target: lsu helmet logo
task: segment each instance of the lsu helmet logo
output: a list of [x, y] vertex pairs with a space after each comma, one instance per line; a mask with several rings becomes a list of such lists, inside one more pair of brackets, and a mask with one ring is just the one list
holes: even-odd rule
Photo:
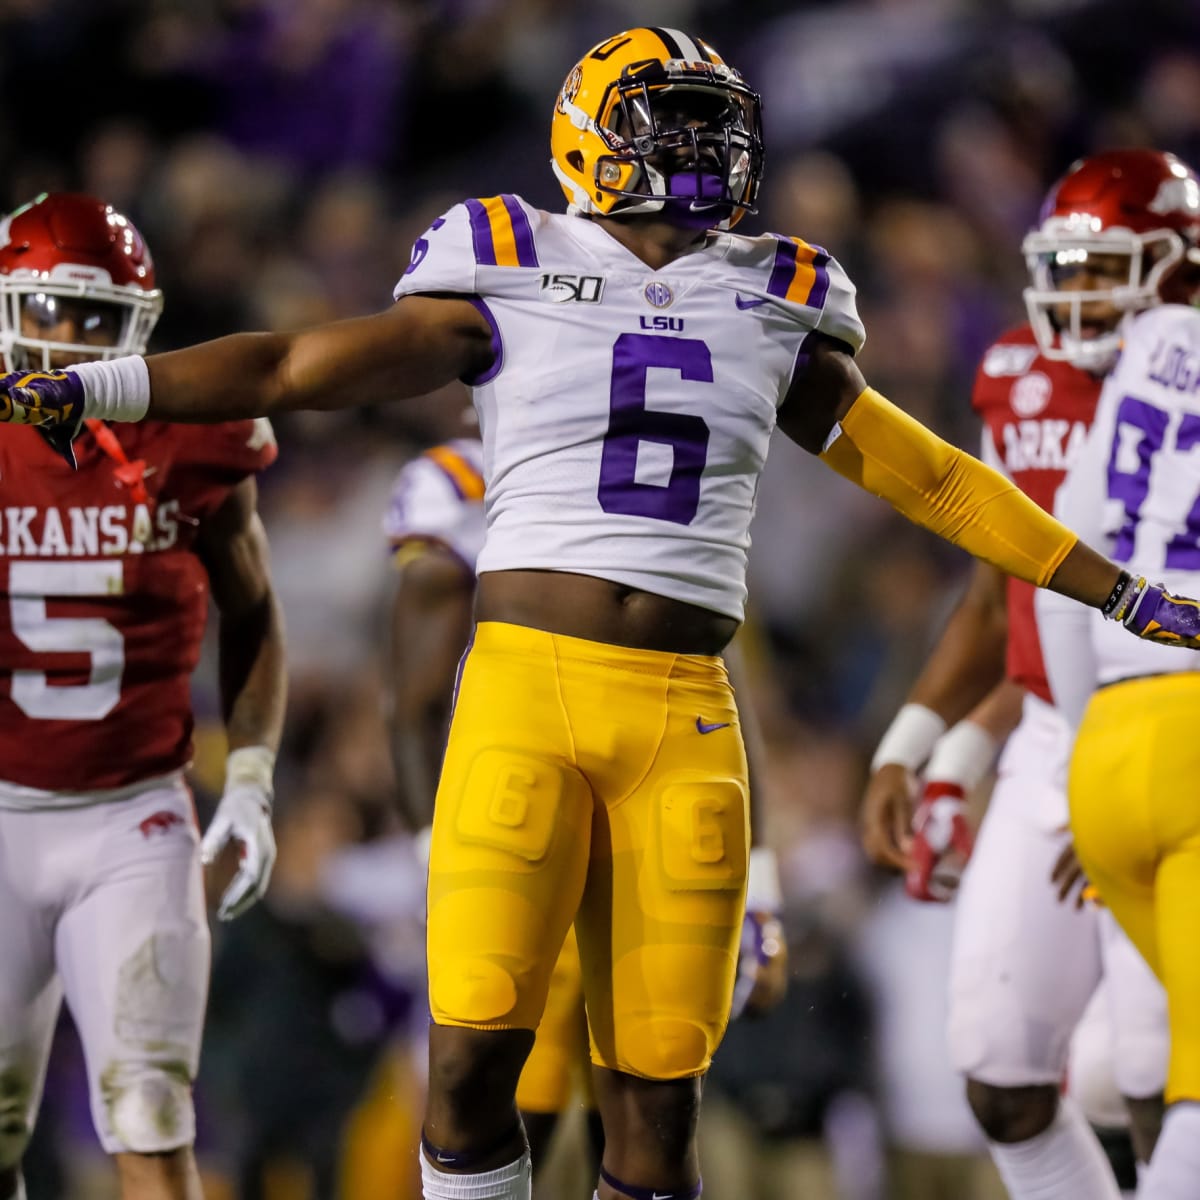
[[556, 106], [557, 112], [565, 114], [567, 105], [574, 101], [581, 85], [583, 76], [582, 65], [578, 63], [568, 75], [561, 88]]

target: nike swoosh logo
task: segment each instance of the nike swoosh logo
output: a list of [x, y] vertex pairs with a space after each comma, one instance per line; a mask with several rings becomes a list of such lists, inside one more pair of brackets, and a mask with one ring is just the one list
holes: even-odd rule
[[696, 719], [696, 729], [701, 734], [707, 734], [723, 728], [729, 727], [730, 722], [721, 722], [709, 724], [704, 723], [703, 718], [699, 715]]
[[763, 305], [767, 301], [763, 298], [754, 298], [744, 299], [740, 293], [735, 293], [735, 301], [736, 307], [740, 310], [748, 310]]

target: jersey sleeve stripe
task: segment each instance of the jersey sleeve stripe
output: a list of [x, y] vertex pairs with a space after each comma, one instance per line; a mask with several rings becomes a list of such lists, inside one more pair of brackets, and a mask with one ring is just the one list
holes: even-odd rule
[[464, 202], [469, 214], [473, 249], [477, 265], [497, 265], [496, 249], [493, 239], [492, 227], [485, 203], [475, 199], [469, 199]]
[[484, 482], [481, 474], [459, 454], [447, 446], [437, 446], [425, 452], [425, 456], [441, 469], [450, 481], [460, 499], [477, 502], [482, 500], [484, 495]]
[[515, 196], [505, 194], [500, 197], [510, 221], [514, 238], [518, 265], [522, 267], [535, 267], [539, 265], [536, 253], [532, 226], [525, 211]]
[[538, 265], [534, 245], [532, 227], [518, 200], [511, 195], [499, 195], [482, 201], [468, 200], [467, 205], [470, 212], [473, 245], [478, 265], [495, 265], [505, 267], [534, 267]]
[[794, 238], [781, 239], [768, 285], [768, 292], [790, 302], [818, 309], [822, 308], [828, 295], [830, 283], [828, 267], [830, 256], [824, 249]]

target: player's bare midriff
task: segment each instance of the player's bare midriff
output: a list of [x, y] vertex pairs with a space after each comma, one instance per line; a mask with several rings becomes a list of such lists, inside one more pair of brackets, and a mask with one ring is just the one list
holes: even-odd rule
[[511, 570], [482, 573], [479, 580], [475, 614], [478, 621], [498, 621], [541, 629], [553, 633], [634, 648], [687, 654], [718, 655], [731, 639], [739, 624], [735, 619], [701, 607], [589, 575], [543, 570]]

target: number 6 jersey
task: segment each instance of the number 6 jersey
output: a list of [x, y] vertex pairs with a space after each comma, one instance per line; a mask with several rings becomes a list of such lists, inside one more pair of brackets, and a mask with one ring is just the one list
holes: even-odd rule
[[492, 325], [495, 363], [471, 384], [484, 447], [487, 537], [477, 565], [480, 572], [531, 567], [589, 574], [742, 618], [749, 528], [768, 442], [806, 337], [815, 329], [859, 349], [865, 336], [855, 308], [853, 286], [834, 258], [799, 239], [712, 233], [693, 250], [655, 272], [592, 220], [537, 210], [513, 195], [457, 204], [414, 244], [411, 264], [395, 288], [395, 298], [421, 293], [458, 294], [473, 301]]
[[185, 426], [153, 422], [88, 429], [75, 442], [80, 468], [74, 472], [31, 427], [5, 429], [0, 448], [0, 808], [36, 808], [120, 798], [113, 791], [183, 769], [190, 757], [192, 725], [190, 678], [198, 660], [208, 609], [208, 576], [197, 552], [197, 534], [237, 483], [273, 462], [277, 449], [267, 421], [246, 421], [209, 426]]

